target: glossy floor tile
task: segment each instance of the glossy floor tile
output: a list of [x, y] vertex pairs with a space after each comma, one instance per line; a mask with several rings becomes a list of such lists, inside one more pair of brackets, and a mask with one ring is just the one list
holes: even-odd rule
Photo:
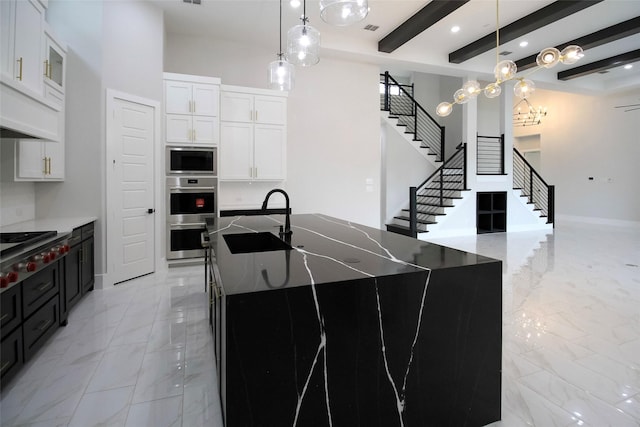
[[[606, 226], [560, 222], [553, 231], [503, 233], [432, 240], [440, 244], [503, 260], [503, 363], [502, 420], [492, 427], [546, 426], [640, 426], [640, 228]], [[68, 326], [59, 329], [45, 346], [2, 393], [0, 410], [1, 426], [222, 426], [206, 307], [201, 268], [185, 267], [136, 279], [107, 290], [96, 290], [85, 297], [71, 312]]]

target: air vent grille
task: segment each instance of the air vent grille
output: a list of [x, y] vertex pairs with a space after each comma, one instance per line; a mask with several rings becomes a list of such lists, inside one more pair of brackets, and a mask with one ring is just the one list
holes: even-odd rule
[[183, 0], [184, 3], [195, 4], [199, 5], [201, 4], [201, 0]]
[[605, 74], [610, 72], [607, 70], [603, 70], [598, 72], [600, 74]]
[[370, 24], [369, 24], [364, 27], [364, 30], [371, 31], [375, 31], [380, 28], [378, 27], [380, 26]]
[[499, 55], [504, 56], [505, 56], [509, 55], [513, 53], [512, 51], [505, 51], [507, 50], [500, 52]]

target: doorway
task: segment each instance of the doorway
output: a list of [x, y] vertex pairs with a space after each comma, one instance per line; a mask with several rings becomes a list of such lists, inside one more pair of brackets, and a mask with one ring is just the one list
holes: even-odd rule
[[158, 102], [107, 89], [106, 131], [107, 187], [106, 223], [107, 233], [107, 275], [109, 283], [115, 284], [151, 273], [155, 271], [156, 247], [155, 237], [159, 220], [156, 216], [155, 178], [156, 174], [156, 152], [155, 147], [159, 145], [160, 134], [159, 130], [160, 106]]

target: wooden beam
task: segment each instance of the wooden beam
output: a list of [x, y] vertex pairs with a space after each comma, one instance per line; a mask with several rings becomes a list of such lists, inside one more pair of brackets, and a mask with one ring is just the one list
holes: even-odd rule
[[[526, 16], [499, 29], [500, 43], [506, 43], [524, 35], [596, 4], [604, 0], [577, 0], [575, 1], [564, 0], [560, 1], [556, 1]], [[449, 54], [449, 62], [458, 64], [479, 55], [496, 47], [495, 42], [496, 40], [495, 31]]]
[[640, 49], [628, 52], [597, 61], [577, 67], [562, 71], [557, 73], [558, 80], [566, 81], [612, 68], [617, 67], [640, 60]]
[[438, 0], [433, 0], [378, 42], [378, 51], [388, 53], [392, 52], [407, 42], [469, 1], [469, 0], [454, 1]]
[[[616, 41], [623, 38], [636, 34], [640, 32], [640, 16], [628, 20], [603, 29], [576, 39], [554, 46], [558, 49], [561, 50], [570, 45], [578, 45], [585, 50]], [[519, 71], [523, 71], [532, 68], [537, 65], [536, 62], [537, 52], [536, 54], [520, 59], [515, 62]]]

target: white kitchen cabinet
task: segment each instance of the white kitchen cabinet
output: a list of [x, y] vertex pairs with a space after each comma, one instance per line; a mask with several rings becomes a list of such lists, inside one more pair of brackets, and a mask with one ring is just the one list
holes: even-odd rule
[[230, 181], [280, 181], [286, 179], [286, 94], [277, 91], [222, 85], [220, 99], [220, 179]]
[[16, 140], [15, 173], [15, 181], [64, 181], [65, 163], [64, 143], [59, 142], [29, 139], [27, 140]]
[[44, 7], [36, 0], [2, 0], [0, 4], [0, 13], [2, 22], [0, 53], [0, 57], [2, 64], [0, 69], [4, 78], [11, 80], [19, 84], [23, 91], [36, 93], [38, 96], [42, 94], [44, 69], [41, 52], [42, 47], [44, 20]]
[[235, 92], [226, 90], [221, 93], [221, 120], [228, 122], [247, 122], [259, 124], [263, 124], [286, 125], [286, 99], [282, 96], [256, 95], [243, 92]]
[[220, 179], [231, 181], [245, 180], [256, 181], [279, 181], [286, 179], [286, 130], [283, 126], [275, 125], [255, 125], [247, 123], [221, 122], [220, 167]]
[[216, 78], [170, 73], [164, 73], [165, 138], [167, 143], [174, 144], [203, 145], [217, 145], [219, 138], [219, 86], [220, 80]]
[[180, 143], [198, 145], [216, 145], [218, 142], [218, 129], [219, 123], [216, 117], [182, 115], [174, 114], [166, 114], [165, 118], [166, 130], [166, 141], [172, 143]]
[[55, 35], [45, 22], [44, 39], [44, 51], [43, 72], [45, 87], [45, 97], [54, 90], [63, 96], [65, 91], [66, 55], [66, 50], [61, 43], [56, 40]]

